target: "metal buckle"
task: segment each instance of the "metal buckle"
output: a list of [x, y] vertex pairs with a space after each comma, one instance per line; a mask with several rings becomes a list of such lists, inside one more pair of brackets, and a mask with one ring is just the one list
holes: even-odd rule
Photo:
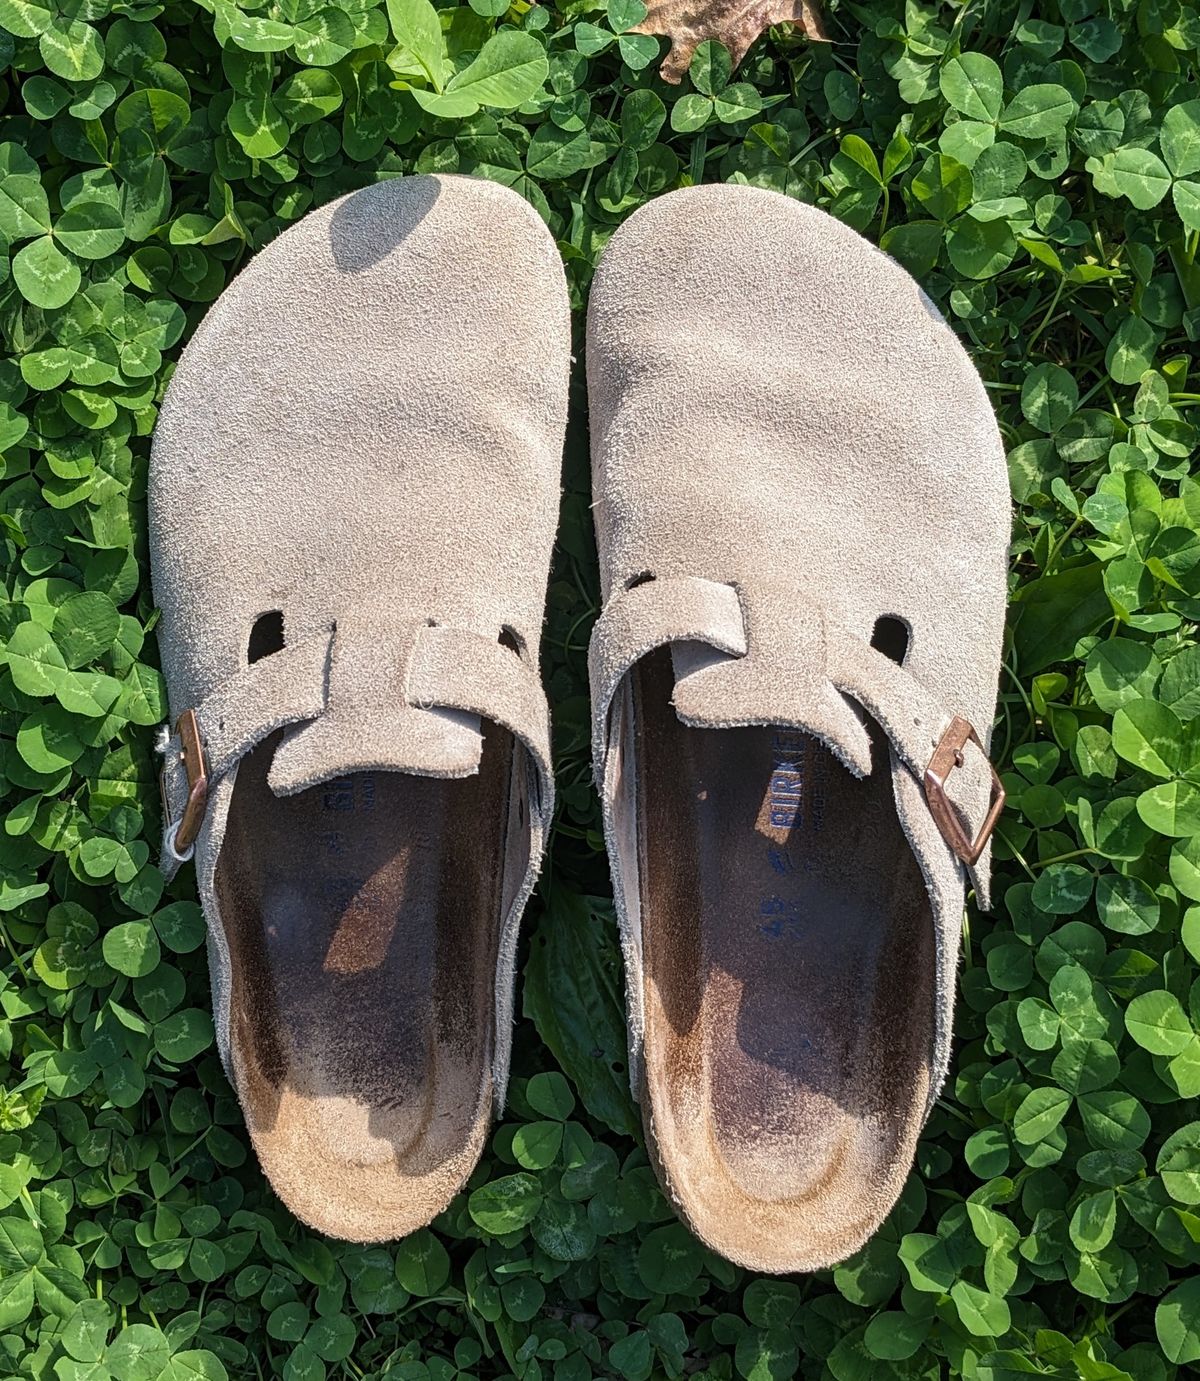
[[924, 788], [929, 809], [944, 839], [961, 861], [971, 867], [977, 862], [993, 832], [1005, 802], [1006, 794], [999, 776], [991, 762], [985, 756], [992, 779], [991, 797], [988, 813], [974, 841], [970, 840], [945, 792], [945, 784], [952, 770], [963, 765], [965, 744], [972, 742], [984, 753], [983, 746], [973, 726], [963, 717], [955, 715], [936, 747], [924, 774]]
[[201, 828], [207, 805], [209, 786], [208, 770], [195, 711], [190, 708], [181, 714], [176, 724], [176, 730], [181, 742], [180, 760], [184, 766], [188, 787], [188, 794], [184, 809], [177, 822], [172, 819], [166, 784], [167, 770], [165, 766], [160, 776], [160, 788], [170, 848], [178, 857], [188, 857]]

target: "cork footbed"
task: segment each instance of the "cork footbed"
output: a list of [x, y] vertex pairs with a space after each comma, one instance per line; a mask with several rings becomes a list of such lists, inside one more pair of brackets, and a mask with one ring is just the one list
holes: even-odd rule
[[634, 673], [646, 1031], [642, 1097], [649, 1140], [665, 1189], [697, 1236], [733, 1261], [777, 1272], [819, 1269], [847, 1257], [867, 1239], [889, 1211], [908, 1173], [927, 1098], [934, 1013], [935, 940], [927, 892], [896, 815], [885, 742], [876, 739], [872, 776], [856, 780], [821, 743], [796, 730], [765, 727], [717, 730], [685, 727], [673, 712], [671, 654], [665, 649], [640, 662]]
[[491, 1115], [494, 1006], [512, 753], [512, 736], [492, 726], [487, 733], [480, 772], [454, 781], [387, 772], [355, 773], [287, 798], [275, 797], [265, 780], [277, 738], [268, 739], [240, 764], [215, 883], [232, 958], [231, 1049], [239, 1092], [258, 1159], [276, 1191], [297, 1217], [334, 1237], [363, 1241], [396, 1239], [427, 1223], [446, 1206], [478, 1161]]

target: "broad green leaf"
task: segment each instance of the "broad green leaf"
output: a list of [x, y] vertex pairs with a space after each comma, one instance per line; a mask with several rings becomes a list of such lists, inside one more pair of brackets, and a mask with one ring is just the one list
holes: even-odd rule
[[103, 951], [105, 962], [116, 971], [129, 977], [140, 977], [150, 973], [157, 967], [160, 957], [159, 941], [152, 925], [143, 919], [121, 923], [106, 933], [103, 942]]
[[105, 1356], [105, 1362], [112, 1375], [125, 1377], [129, 1381], [150, 1381], [159, 1377], [169, 1361], [170, 1347], [167, 1337], [157, 1328], [143, 1323], [131, 1323], [122, 1328], [110, 1344]]
[[124, 219], [116, 206], [97, 201], [74, 203], [59, 219], [54, 228], [55, 238], [76, 257], [88, 259], [102, 259], [116, 253], [125, 241]]
[[539, 91], [547, 78], [549, 69], [545, 49], [533, 35], [505, 29], [490, 38], [475, 60], [448, 83], [447, 94], [470, 98], [479, 105], [505, 110], [515, 109]]
[[1174, 1055], [1180, 1053], [1193, 1037], [1192, 1025], [1176, 997], [1165, 990], [1157, 990], [1135, 997], [1126, 1009], [1125, 1022], [1130, 1034], [1139, 1045], [1157, 1055]]
[[701, 1246], [682, 1223], [673, 1222], [653, 1230], [642, 1240], [637, 1253], [638, 1272], [644, 1284], [655, 1292], [670, 1293], [688, 1289], [699, 1273], [702, 1265]]
[[1120, 706], [1114, 717], [1112, 731], [1113, 746], [1120, 757], [1153, 776], [1169, 779], [1177, 773], [1183, 753], [1183, 725], [1172, 711], [1155, 700], [1138, 698]]
[[37, 174], [14, 173], [5, 175], [0, 181], [0, 235], [11, 242], [50, 232], [51, 228], [48, 198]]
[[1192, 1122], [1174, 1132], [1163, 1144], [1157, 1157], [1156, 1168], [1168, 1192], [1177, 1202], [1189, 1205], [1200, 1205], [1200, 1122]]
[[728, 49], [720, 41], [706, 40], [697, 45], [689, 66], [688, 73], [697, 91], [706, 96], [713, 97], [723, 90], [728, 83], [733, 67]]
[[912, 181], [912, 189], [915, 196], [929, 215], [940, 221], [947, 222], [971, 204], [973, 188], [970, 170], [955, 160], [942, 153], [930, 157], [917, 172]]
[[1200, 101], [1193, 100], [1171, 107], [1163, 117], [1159, 135], [1160, 148], [1172, 175], [1177, 178], [1183, 178], [1200, 171]]
[[294, 73], [275, 93], [275, 104], [285, 122], [292, 128], [298, 128], [333, 114], [342, 104], [342, 90], [333, 74], [319, 69], [306, 69]]
[[1149, 645], [1124, 638], [1113, 638], [1100, 643], [1088, 656], [1085, 675], [1087, 684], [1099, 708], [1111, 714], [1126, 704], [1153, 696], [1161, 671], [1161, 665]]
[[72, 82], [87, 82], [97, 77], [104, 71], [104, 47], [99, 32], [89, 24], [61, 16], [55, 17], [49, 26], [40, 32], [39, 49], [47, 68], [56, 75]]
[[1037, 1050], [1051, 1050], [1058, 1043], [1060, 1020], [1058, 1013], [1040, 998], [1026, 997], [1019, 1003], [1017, 1011], [1018, 1022], [1022, 1036], [1031, 1048]]
[[1180, 218], [1189, 230], [1200, 230], [1200, 181], [1175, 181], [1172, 188], [1173, 203]]
[[1021, 388], [1021, 405], [1024, 416], [1033, 426], [1046, 433], [1058, 432], [1075, 413], [1079, 399], [1079, 392], [1073, 376], [1066, 370], [1055, 364], [1039, 364], [1027, 374]]
[[49, 29], [55, 18], [55, 7], [46, 0], [0, 0], [0, 27], [20, 38], [36, 38]]
[[1038, 909], [1054, 915], [1070, 915], [1081, 911], [1091, 896], [1094, 878], [1091, 872], [1081, 865], [1072, 863], [1052, 863], [1041, 872], [1034, 884], [1032, 895], [1033, 902]]
[[118, 135], [140, 134], [145, 137], [147, 150], [152, 153], [165, 153], [187, 125], [190, 115], [189, 103], [176, 93], [162, 89], [148, 88], [135, 91], [119, 102], [114, 112], [114, 123]]
[[1164, 1074], [1164, 1082], [1175, 1091], [1182, 1100], [1193, 1100], [1200, 1095], [1200, 1034], [1192, 1038], [1176, 1056], [1169, 1058]]
[[1108, 929], [1127, 935], [1140, 935], [1149, 933], [1157, 927], [1160, 909], [1158, 900], [1146, 883], [1137, 878], [1105, 874], [1097, 880], [1095, 892], [1098, 915]]
[[1078, 1105], [1085, 1133], [1093, 1146], [1099, 1149], [1134, 1150], [1143, 1145], [1150, 1131], [1150, 1119], [1143, 1106], [1132, 1094], [1111, 1090], [1101, 1090], [1080, 1095]]
[[574, 1108], [574, 1098], [566, 1079], [554, 1070], [533, 1075], [526, 1086], [525, 1096], [531, 1107], [542, 1115], [562, 1122], [570, 1116]]
[[[156, 1381], [228, 1381], [228, 1372], [220, 1359], [214, 1352], [204, 1349], [186, 1349], [173, 1354]], [[195, 1272], [194, 1249], [200, 1243], [194, 1243], [193, 1256], [189, 1263]]]
[[1046, 139], [1060, 132], [1077, 112], [1077, 105], [1067, 88], [1056, 84], [1034, 84], [1022, 88], [1005, 107], [999, 119], [999, 128], [1006, 133], [1022, 139]]
[[1116, 152], [1112, 160], [1110, 175], [1116, 190], [1139, 209], [1146, 210], [1157, 206], [1171, 187], [1171, 176], [1161, 160], [1147, 149], [1136, 147], [1125, 147]]
[[49, 235], [32, 241], [19, 250], [12, 262], [12, 275], [22, 296], [34, 306], [49, 309], [60, 308], [70, 301], [79, 287], [81, 276], [78, 267], [57, 246]]
[[313, 67], [331, 67], [346, 57], [355, 47], [355, 30], [350, 18], [342, 8], [328, 6], [297, 22], [294, 32], [294, 50], [298, 61]]
[[479, 105], [470, 95], [447, 92], [428, 91], [416, 88], [411, 93], [421, 108], [431, 114], [444, 119], [460, 119], [475, 114], [479, 109]]
[[752, 119], [761, 113], [763, 106], [762, 100], [756, 88], [745, 82], [738, 82], [725, 87], [714, 99], [714, 110], [718, 120], [727, 124], [738, 124]]
[[1034, 580], [1021, 591], [1016, 613], [1015, 644], [1023, 673], [1032, 674], [1073, 655], [1079, 640], [1094, 632], [1101, 624], [1112, 617], [1111, 605], [1103, 589], [1103, 568], [1099, 562], [1089, 563]]
[[5, 658], [16, 688], [24, 694], [42, 697], [52, 695], [62, 680], [66, 670], [66, 664], [62, 654], [48, 631], [35, 622], [27, 621], [18, 625], [10, 637], [5, 650]]
[[271, 158], [286, 147], [290, 134], [288, 127], [272, 97], [256, 97], [237, 100], [231, 106], [227, 117], [229, 128], [247, 155], [253, 159]]
[[513, 1232], [527, 1225], [536, 1215], [542, 1201], [542, 1191], [535, 1176], [525, 1173], [519, 1173], [497, 1179], [474, 1190], [470, 1195], [468, 1207], [472, 1220], [485, 1231], [500, 1235]]
[[980, 1289], [960, 1279], [951, 1288], [950, 1294], [957, 1310], [959, 1319], [968, 1331], [976, 1336], [994, 1338], [1003, 1336], [1009, 1329], [1011, 1322], [1010, 1309], [1004, 1298]]
[[1158, 1303], [1155, 1313], [1155, 1330], [1162, 1351], [1171, 1363], [1183, 1365], [1200, 1361], [1200, 1275], [1192, 1275], [1170, 1292]]
[[400, 1284], [411, 1294], [421, 1299], [439, 1293], [448, 1279], [450, 1268], [448, 1254], [436, 1237], [428, 1229], [421, 1229], [404, 1239], [397, 1249], [395, 1271]]
[[1124, 384], [1136, 384], [1144, 372], [1150, 368], [1162, 338], [1160, 332], [1138, 317], [1130, 315], [1123, 320], [1112, 337], [1106, 350], [1105, 363], [1109, 373], [1116, 382]]
[[[29, 419], [12, 408], [11, 404], [3, 403], [0, 406], [0, 449], [7, 450], [19, 444], [29, 432]], [[16, 535], [10, 532], [9, 536]]]
[[[1055, 1057], [1051, 1066], [1051, 1074], [1062, 1089], [1074, 1095], [1092, 1092], [1107, 1086], [1115, 1080], [1120, 1070], [1120, 1062], [1113, 1046], [1102, 1040], [1065, 1036], [1062, 1049]], [[1072, 1024], [1068, 1015], [1067, 1024]]]
[[621, 132], [625, 146], [636, 151], [648, 149], [653, 145], [666, 119], [666, 108], [661, 98], [654, 91], [639, 89], [629, 93], [621, 106]]
[[428, 0], [387, 0], [387, 10], [393, 35], [396, 41], [417, 63], [435, 90], [441, 91], [444, 85], [445, 49], [438, 13]]
[[195, 902], [179, 901], [168, 905], [154, 915], [154, 925], [164, 945], [175, 953], [188, 953], [199, 947], [205, 937], [205, 925], [201, 909]]
[[606, 926], [582, 897], [564, 891], [556, 895], [537, 928], [525, 972], [523, 991], [524, 1011], [571, 1080], [589, 1114], [620, 1134], [633, 1134], [639, 1122], [630, 1097], [626, 1065], [625, 1021], [621, 995], [614, 977], [616, 946], [611, 922]]
[[519, 1165], [526, 1170], [541, 1171], [553, 1164], [559, 1155], [563, 1139], [563, 1129], [561, 1123], [549, 1121], [540, 1121], [519, 1126], [513, 1138], [513, 1153]]
[[670, 126], [673, 131], [684, 134], [697, 132], [710, 122], [716, 112], [713, 100], [697, 93], [687, 93], [672, 106], [670, 117]]
[[956, 1275], [954, 1264], [950, 1257], [945, 1244], [941, 1239], [929, 1234], [917, 1233], [908, 1233], [901, 1239], [899, 1258], [908, 1273], [910, 1283], [916, 1290], [939, 1294], [948, 1293]]
[[954, 57], [942, 68], [939, 79], [940, 91], [951, 107], [970, 120], [993, 122], [998, 118], [1002, 106], [1003, 80], [1000, 69], [994, 60], [982, 53], [967, 52]]
[[51, 346], [44, 350], [31, 352], [21, 357], [20, 366], [22, 377], [29, 386], [41, 390], [54, 389], [67, 378], [71, 370], [71, 357], [63, 347]]
[[1018, 250], [1017, 239], [1007, 222], [1002, 220], [979, 221], [967, 214], [958, 218], [949, 228], [946, 241], [947, 252], [953, 267], [968, 279], [987, 279], [1003, 271], [1012, 261]]
[[98, 720], [108, 714], [119, 698], [122, 687], [117, 679], [99, 671], [68, 671], [53, 691], [62, 707], [71, 714], [81, 714], [89, 720]]
[[22, 720], [16, 732], [16, 747], [21, 758], [33, 772], [45, 775], [57, 774], [77, 760], [84, 750], [84, 744], [76, 733], [76, 723], [61, 705], [40, 706]]
[[61, 1336], [62, 1344], [71, 1358], [78, 1362], [97, 1363], [102, 1360], [108, 1336], [114, 1321], [114, 1310], [105, 1300], [93, 1299], [83, 1301], [76, 1305], [64, 1326]]
[[864, 1337], [864, 1345], [871, 1356], [884, 1360], [906, 1360], [918, 1351], [929, 1335], [931, 1325], [929, 1319], [917, 1318], [898, 1310], [879, 1313], [868, 1323]]
[[307, 1330], [311, 1317], [308, 1308], [297, 1299], [277, 1306], [269, 1315], [266, 1322], [266, 1331], [269, 1337], [282, 1342], [300, 1342]]
[[264, 16], [249, 14], [239, 9], [228, 7], [221, 10], [221, 18], [228, 26], [230, 36], [238, 47], [254, 53], [273, 53], [283, 51], [293, 43], [296, 31], [293, 26]]
[[1016, 1111], [1013, 1118], [1013, 1130], [1017, 1141], [1024, 1145], [1035, 1144], [1051, 1134], [1062, 1120], [1071, 1104], [1071, 1096], [1059, 1089], [1044, 1087], [1035, 1089], [1028, 1094]]
[[1186, 838], [1200, 833], [1200, 787], [1188, 781], [1178, 780], [1159, 784], [1142, 793], [1137, 800], [1138, 813], [1144, 822], [1155, 832], [1171, 837]]
[[564, 180], [598, 161], [595, 157], [591, 141], [586, 132], [571, 134], [550, 125], [541, 125], [531, 140], [526, 156], [526, 167], [531, 175], [541, 180]]
[[155, 1028], [154, 1045], [159, 1055], [173, 1063], [180, 1064], [189, 1062], [212, 1044], [214, 1035], [212, 1019], [208, 1012], [192, 1008], [173, 1014]]

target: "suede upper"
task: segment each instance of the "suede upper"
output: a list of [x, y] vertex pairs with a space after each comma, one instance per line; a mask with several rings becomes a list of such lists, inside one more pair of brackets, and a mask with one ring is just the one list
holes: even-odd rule
[[[545, 590], [557, 518], [570, 353], [569, 306], [555, 245], [530, 205], [497, 184], [458, 177], [412, 177], [381, 182], [314, 211], [256, 256], [210, 310], [173, 375], [154, 438], [149, 491], [154, 592], [162, 613], [159, 636], [173, 717], [197, 708], [215, 782], [195, 856], [210, 935], [217, 1029], [228, 1060], [228, 956], [212, 885], [239, 759], [276, 727], [288, 726], [271, 764], [270, 787], [281, 797], [365, 768], [452, 777], [477, 771], [483, 719], [509, 727], [531, 755], [529, 860], [507, 920], [498, 985], [497, 1085], [506, 1079], [515, 926], [537, 871], [552, 810], [548, 712], [537, 669]], [[250, 664], [247, 647], [257, 619], [282, 612], [283, 650]], [[173, 737], [165, 745], [170, 800], [177, 814], [185, 789]]]
[[[641, 1020], [636, 767], [627, 762], [630, 705], [618, 693], [622, 674], [653, 645], [674, 644], [676, 713], [696, 726], [787, 724], [815, 734], [856, 775], [870, 771], [870, 748], [860, 715], [868, 712], [890, 735], [896, 810], [930, 888], [938, 943], [939, 1016], [930, 1037], [934, 1070], [930, 1106], [947, 1068], [965, 872], [929, 814], [920, 776], [951, 716], [965, 716], [987, 744], [994, 709], [1004, 615], [1009, 503], [1003, 448], [981, 381], [954, 334], [907, 273], [850, 229], [813, 207], [758, 189], [717, 184], [670, 193], [642, 209], [613, 236], [592, 286], [587, 346], [595, 508], [605, 605], [592, 647], [596, 756], [629, 973], [631, 1064], [639, 1069]], [[986, 811], [991, 776], [980, 752], [970, 749], [950, 791], [972, 834]], [[909, 635], [902, 669], [870, 645], [878, 623], [898, 619]], [[988, 854], [974, 876], [985, 904]]]

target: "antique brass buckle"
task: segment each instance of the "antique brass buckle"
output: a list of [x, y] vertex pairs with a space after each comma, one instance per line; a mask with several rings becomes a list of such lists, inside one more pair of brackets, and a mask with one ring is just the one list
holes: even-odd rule
[[925, 771], [924, 788], [930, 811], [943, 837], [959, 859], [970, 867], [977, 862], [993, 832], [1005, 802], [1006, 794], [999, 776], [991, 762], [987, 759], [992, 781], [988, 813], [974, 841], [969, 838], [945, 791], [945, 784], [951, 772], [964, 764], [964, 750], [968, 742], [973, 742], [983, 754], [983, 746], [973, 726], [963, 717], [955, 716], [942, 736]]
[[165, 818], [167, 824], [167, 842], [173, 853], [180, 858], [188, 858], [202, 825], [207, 805], [209, 789], [208, 770], [195, 711], [190, 709], [181, 714], [176, 724], [176, 731], [180, 740], [180, 759], [184, 768], [188, 789], [186, 804], [177, 822], [172, 819], [166, 784], [167, 770], [165, 765], [159, 779]]

